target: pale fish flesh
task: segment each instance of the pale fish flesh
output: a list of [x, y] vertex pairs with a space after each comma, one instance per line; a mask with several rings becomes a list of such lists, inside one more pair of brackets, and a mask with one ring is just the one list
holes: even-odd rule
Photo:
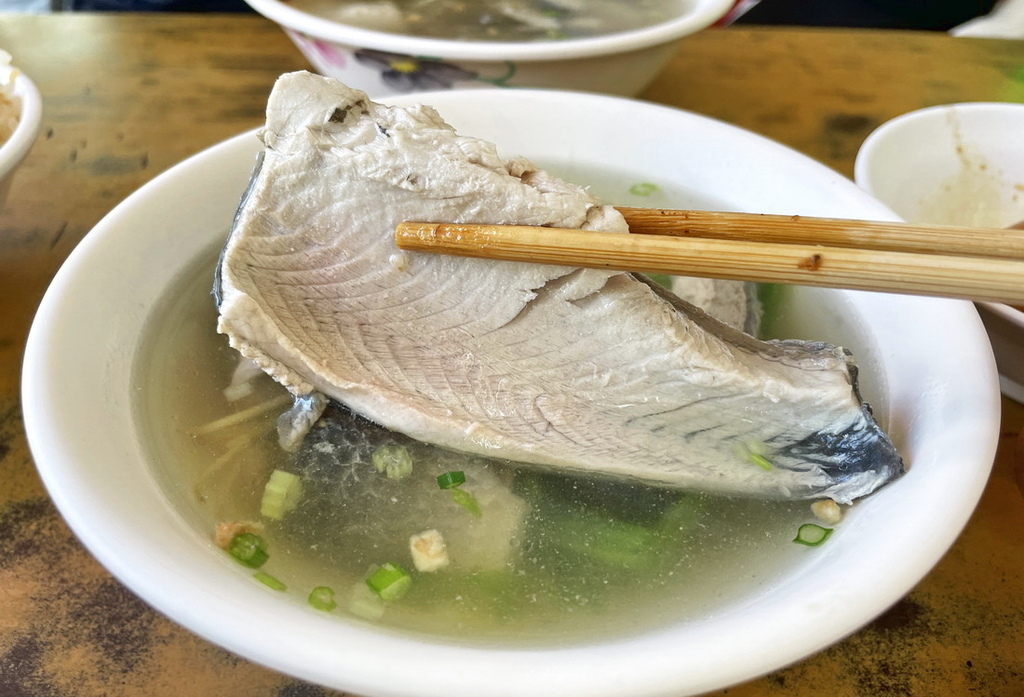
[[266, 148], [236, 217], [218, 269], [219, 331], [229, 336], [231, 344], [296, 395], [319, 391], [379, 424], [422, 441], [462, 451], [565, 470], [615, 476], [662, 485], [765, 497], [855, 499], [871, 492], [902, 473], [902, 459], [859, 396], [853, 359], [841, 348], [821, 343], [760, 341], [729, 328], [637, 274], [407, 253], [393, 245], [395, 224], [407, 220], [539, 225], [587, 229], [603, 235], [627, 232], [623, 219], [580, 187], [559, 180], [521, 158], [501, 159], [492, 144], [456, 134], [431, 107], [393, 108], [372, 103], [364, 93], [307, 72], [282, 75], [270, 96], [262, 140]]

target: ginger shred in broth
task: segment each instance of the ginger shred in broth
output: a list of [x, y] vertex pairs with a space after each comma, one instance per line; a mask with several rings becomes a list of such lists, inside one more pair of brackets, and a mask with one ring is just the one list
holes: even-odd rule
[[[568, 476], [439, 449], [384, 430], [333, 404], [295, 452], [284, 452], [278, 442], [276, 420], [292, 403], [285, 390], [261, 374], [243, 389], [229, 388], [238, 356], [215, 330], [216, 312], [208, 291], [217, 252], [211, 249], [168, 293], [152, 314], [134, 374], [144, 439], [168, 496], [203, 535], [212, 538], [218, 524], [234, 523], [256, 531], [265, 542], [268, 559], [257, 571], [283, 584], [285, 594], [304, 604], [314, 589], [334, 592], [324, 612], [451, 640], [516, 645], [546, 645], [572, 638], [591, 640], [611, 638], [708, 615], [725, 604], [754, 593], [813, 550], [791, 543], [798, 526], [815, 520], [807, 503], [719, 497], [609, 480]], [[260, 514], [265, 487], [276, 469], [301, 482], [295, 501], [277, 518]], [[367, 603], [367, 579], [393, 564], [412, 579], [403, 595], [392, 601]], [[225, 564], [236, 564], [225, 551]]]

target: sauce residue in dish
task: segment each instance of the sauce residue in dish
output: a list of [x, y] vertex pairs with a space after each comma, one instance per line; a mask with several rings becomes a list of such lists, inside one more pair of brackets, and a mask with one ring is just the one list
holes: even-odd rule
[[942, 181], [935, 191], [923, 198], [920, 204], [920, 222], [952, 225], [986, 227], [1006, 227], [1024, 215], [1022, 204], [1024, 200], [1024, 182], [1014, 182], [1009, 180], [1001, 168], [992, 165], [988, 157], [964, 135], [959, 116], [955, 110], [950, 110], [946, 116], [955, 146], [956, 155], [960, 165], [956, 172]]

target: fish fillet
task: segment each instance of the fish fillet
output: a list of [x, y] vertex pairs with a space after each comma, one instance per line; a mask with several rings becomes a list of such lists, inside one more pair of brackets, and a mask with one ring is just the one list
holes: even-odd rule
[[270, 96], [262, 139], [266, 147], [237, 215], [218, 268], [215, 292], [220, 314], [218, 328], [234, 347], [297, 395], [318, 390], [379, 424], [425, 442], [492, 457], [678, 487], [775, 498], [831, 498], [844, 503], [871, 492], [902, 472], [901, 458], [859, 397], [853, 361], [843, 349], [820, 343], [759, 341], [729, 328], [637, 274], [407, 253], [393, 245], [394, 226], [402, 220], [539, 225], [593, 230], [595, 234], [622, 234], [628, 230], [620, 215], [578, 186], [561, 181], [522, 158], [501, 159], [491, 143], [457, 135], [431, 107], [394, 108], [372, 103], [365, 94], [329, 79], [302, 72], [282, 75]]

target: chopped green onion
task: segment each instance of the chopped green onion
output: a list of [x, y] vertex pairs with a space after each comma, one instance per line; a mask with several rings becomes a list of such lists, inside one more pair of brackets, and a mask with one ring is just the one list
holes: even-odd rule
[[442, 489], [451, 489], [456, 488], [465, 483], [466, 479], [464, 472], [460, 471], [452, 471], [441, 474], [437, 478], [438, 486]]
[[764, 443], [757, 440], [735, 445], [736, 456], [767, 471], [773, 470], [773, 463], [768, 459], [769, 447]]
[[366, 583], [383, 601], [390, 602], [398, 600], [406, 594], [412, 585], [412, 579], [408, 572], [396, 563], [388, 562], [377, 569], [366, 579]]
[[482, 512], [478, 502], [469, 492], [459, 488], [453, 488], [449, 490], [454, 502], [465, 509], [475, 517], [481, 517]]
[[264, 572], [255, 572], [254, 578], [273, 590], [280, 591], [286, 590], [287, 586], [277, 578]]
[[229, 544], [227, 549], [230, 555], [242, 564], [251, 568], [260, 568], [270, 557], [266, 550], [266, 542], [262, 537], [250, 532], [236, 534]]
[[662, 273], [650, 273], [646, 275], [650, 280], [667, 289], [671, 290], [672, 286], [673, 278], [671, 275]]
[[404, 445], [389, 444], [378, 447], [372, 454], [372, 462], [377, 471], [383, 473], [390, 479], [399, 479], [409, 476], [413, 469], [413, 461], [408, 449]]
[[364, 582], [357, 582], [353, 587], [350, 594], [348, 609], [354, 615], [371, 620], [378, 620], [385, 614], [386, 604], [377, 593]]
[[302, 483], [298, 475], [276, 468], [271, 474], [270, 478], [265, 486], [261, 502], [261, 515], [278, 521], [288, 512], [292, 510], [297, 506], [302, 494]]
[[808, 523], [800, 526], [793, 542], [809, 546], [820, 546], [832, 533], [834, 528], [826, 528], [816, 524]]
[[636, 196], [649, 196], [655, 193], [659, 188], [656, 184], [649, 182], [640, 182], [632, 185], [629, 189], [629, 193]]
[[312, 589], [308, 597], [308, 602], [313, 608], [324, 611], [330, 611], [336, 608], [337, 604], [334, 591], [330, 587], [320, 586]]

